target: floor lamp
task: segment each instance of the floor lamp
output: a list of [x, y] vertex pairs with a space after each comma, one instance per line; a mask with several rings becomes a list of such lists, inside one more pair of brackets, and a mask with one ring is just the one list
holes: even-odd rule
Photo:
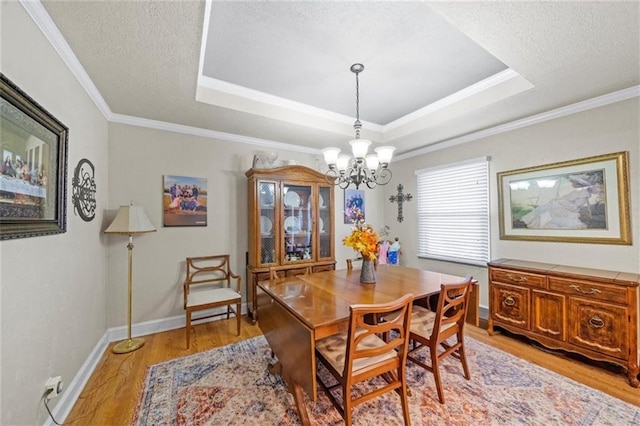
[[125, 234], [129, 236], [128, 251], [128, 306], [127, 339], [116, 344], [112, 349], [113, 352], [119, 354], [135, 351], [144, 345], [144, 339], [140, 338], [132, 339], [131, 335], [132, 309], [132, 263], [133, 241], [133, 235], [143, 233], [153, 232], [157, 230], [150, 221], [144, 211], [143, 207], [139, 206], [130, 205], [120, 207], [113, 221], [105, 231], [108, 234]]

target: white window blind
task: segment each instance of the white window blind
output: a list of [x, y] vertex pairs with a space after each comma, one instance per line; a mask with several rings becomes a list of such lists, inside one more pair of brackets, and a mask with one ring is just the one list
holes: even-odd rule
[[489, 214], [488, 191], [488, 157], [436, 168], [420, 170], [416, 171], [417, 179], [418, 247], [418, 256], [463, 263], [486, 266], [489, 259]]

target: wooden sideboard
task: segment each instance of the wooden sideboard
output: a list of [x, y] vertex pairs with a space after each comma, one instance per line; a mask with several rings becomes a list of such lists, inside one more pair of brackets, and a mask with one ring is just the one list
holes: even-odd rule
[[549, 348], [558, 349], [580, 354], [594, 360], [605, 361], [626, 367], [630, 385], [636, 388], [640, 386], [638, 360], [638, 289], [640, 278], [638, 274], [574, 267], [509, 259], [499, 259], [489, 263], [489, 291], [490, 313], [487, 332], [492, 336], [496, 327], [530, 338]]

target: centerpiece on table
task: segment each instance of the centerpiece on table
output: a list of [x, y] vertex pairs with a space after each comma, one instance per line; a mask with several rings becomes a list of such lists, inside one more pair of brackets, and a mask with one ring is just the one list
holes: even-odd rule
[[374, 230], [371, 225], [364, 224], [362, 221], [358, 221], [350, 234], [343, 239], [343, 244], [354, 249], [363, 257], [360, 279], [360, 283], [376, 283], [375, 267], [379, 246], [379, 236]]

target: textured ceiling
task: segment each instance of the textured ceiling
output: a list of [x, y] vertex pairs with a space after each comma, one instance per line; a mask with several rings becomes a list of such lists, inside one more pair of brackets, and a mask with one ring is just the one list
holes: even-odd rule
[[355, 77], [350, 71], [350, 65], [358, 61], [366, 67], [360, 77], [360, 115], [363, 120], [384, 125], [504, 70], [506, 66], [437, 15], [423, 3], [405, 3], [400, 6], [391, 2], [359, 3], [320, 2], [316, 3], [214, 2], [211, 9], [203, 75], [323, 109], [353, 117], [355, 113]]
[[[355, 112], [355, 79], [348, 66], [362, 61], [367, 69], [361, 74], [361, 118], [366, 120], [364, 136], [378, 142], [390, 142], [403, 153], [640, 84], [640, 4], [636, 2], [306, 2], [229, 2], [165, 1], [43, 1], [48, 12], [113, 113], [200, 128], [316, 149], [335, 144], [346, 149]], [[518, 75], [519, 86], [510, 91], [496, 86], [444, 108], [436, 108], [445, 97], [506, 68]], [[419, 119], [403, 120], [409, 112], [422, 109]], [[201, 58], [202, 31], [208, 31], [205, 49]], [[329, 111], [336, 116], [323, 115], [317, 111]], [[394, 119], [401, 124], [389, 126]]]

